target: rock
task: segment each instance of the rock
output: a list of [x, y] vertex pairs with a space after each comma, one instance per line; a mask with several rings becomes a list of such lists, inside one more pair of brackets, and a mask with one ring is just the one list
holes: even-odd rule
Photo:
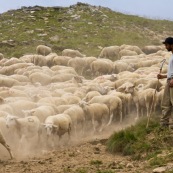
[[50, 40], [54, 42], [58, 42], [60, 39], [58, 35], [54, 35], [56, 36], [50, 37]]
[[134, 167], [133, 163], [129, 163], [125, 166], [128, 168], [134, 168]]
[[153, 171], [153, 173], [164, 173], [166, 171], [166, 167], [157, 167], [159, 168], [155, 168]]

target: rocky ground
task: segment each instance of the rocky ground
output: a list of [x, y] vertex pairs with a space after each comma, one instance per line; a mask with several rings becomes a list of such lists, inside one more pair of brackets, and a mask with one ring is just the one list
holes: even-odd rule
[[[55, 150], [43, 150], [36, 149], [33, 154], [30, 150], [26, 156], [21, 153], [15, 154], [16, 158], [12, 160], [8, 160], [6, 151], [2, 158], [2, 153], [0, 159], [0, 173], [112, 173], [117, 172], [122, 173], [126, 172], [131, 173], [148, 173], [153, 171], [149, 168], [147, 162], [136, 161], [132, 160], [129, 156], [123, 156], [120, 154], [113, 155], [106, 150], [106, 142], [109, 137], [115, 130], [119, 130], [121, 128], [114, 125], [103, 132], [105, 133], [97, 134], [90, 133], [90, 135], [86, 137], [79, 137], [71, 140], [70, 144], [63, 145], [59, 145]], [[3, 149], [0, 148], [1, 153]]]

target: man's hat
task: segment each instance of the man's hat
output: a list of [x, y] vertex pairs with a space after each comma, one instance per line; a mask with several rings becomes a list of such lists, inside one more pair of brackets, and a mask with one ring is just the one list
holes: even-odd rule
[[167, 37], [169, 38], [166, 38], [164, 42], [161, 43], [165, 44], [169, 44], [172, 45], [173, 43], [173, 38], [171, 37]]

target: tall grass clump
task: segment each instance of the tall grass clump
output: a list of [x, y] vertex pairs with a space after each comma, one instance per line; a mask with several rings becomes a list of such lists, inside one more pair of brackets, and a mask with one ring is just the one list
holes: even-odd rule
[[152, 118], [151, 120], [148, 128], [146, 128], [147, 118], [143, 118], [138, 122], [134, 125], [114, 133], [111, 135], [107, 142], [107, 150], [112, 153], [120, 153], [124, 155], [130, 155], [135, 159], [150, 158], [161, 152], [161, 150], [170, 148], [172, 144], [171, 142], [173, 138], [169, 137], [171, 132], [169, 130], [165, 130], [161, 131], [159, 126], [159, 122], [157, 118]]

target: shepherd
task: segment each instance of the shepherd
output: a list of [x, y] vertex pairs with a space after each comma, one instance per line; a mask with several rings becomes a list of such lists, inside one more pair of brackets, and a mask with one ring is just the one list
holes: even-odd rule
[[157, 78], [160, 79], [167, 78], [167, 81], [164, 89], [164, 93], [163, 95], [161, 107], [162, 111], [162, 115], [160, 121], [160, 126], [164, 128], [169, 128], [170, 121], [171, 115], [173, 104], [173, 37], [167, 37], [163, 43], [164, 44], [167, 51], [172, 52], [172, 54], [169, 60], [167, 74], [161, 74], [161, 73], [157, 75]]

